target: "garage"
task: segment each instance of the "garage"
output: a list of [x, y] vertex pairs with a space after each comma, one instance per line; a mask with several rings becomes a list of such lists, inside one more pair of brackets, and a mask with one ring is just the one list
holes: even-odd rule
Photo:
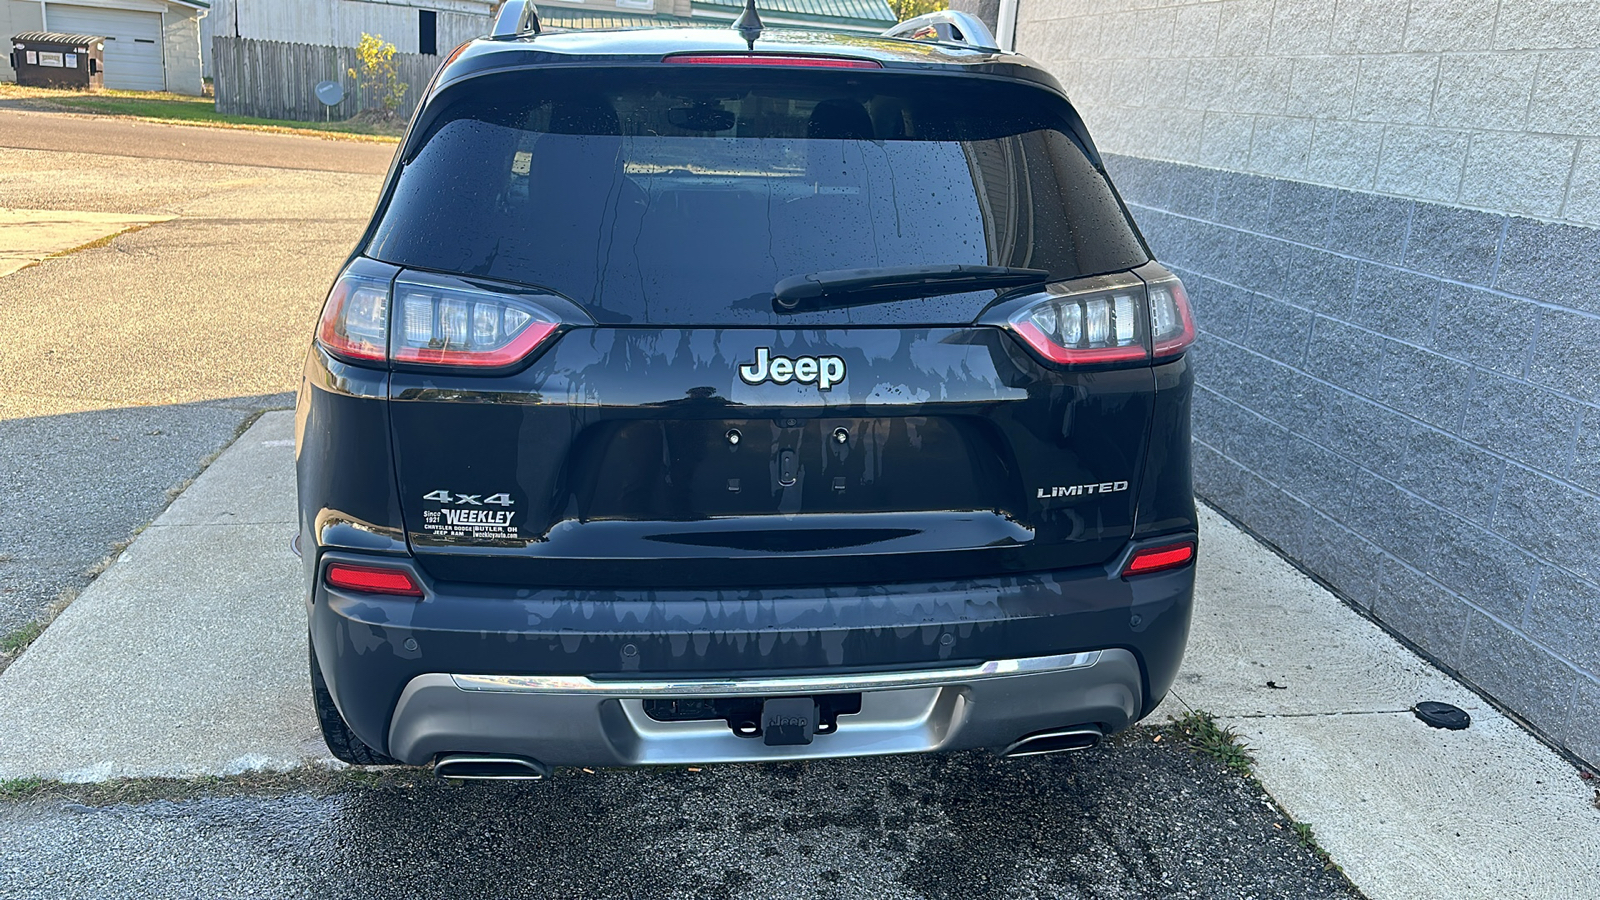
[[45, 7], [47, 27], [54, 31], [105, 36], [105, 86], [112, 89], [162, 91], [166, 89], [162, 41], [162, 13], [81, 6], [46, 2]]

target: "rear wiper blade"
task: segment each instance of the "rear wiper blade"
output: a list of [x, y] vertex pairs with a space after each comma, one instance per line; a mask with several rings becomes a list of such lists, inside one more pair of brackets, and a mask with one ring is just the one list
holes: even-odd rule
[[775, 285], [773, 307], [779, 313], [790, 313], [834, 309], [858, 305], [928, 297], [981, 289], [1006, 289], [1046, 283], [1050, 277], [1049, 271], [1027, 268], [991, 266], [941, 264], [931, 265], [832, 270], [785, 278]]

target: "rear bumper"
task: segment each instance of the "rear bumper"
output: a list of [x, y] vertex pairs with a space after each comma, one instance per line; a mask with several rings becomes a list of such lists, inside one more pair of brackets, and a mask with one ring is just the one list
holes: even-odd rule
[[[1187, 640], [1193, 592], [1193, 567], [1123, 580], [1118, 574], [1127, 553], [1181, 536], [1134, 543], [1108, 566], [940, 583], [727, 591], [522, 589], [436, 582], [413, 566], [428, 595], [420, 601], [349, 593], [327, 589], [319, 574], [329, 561], [373, 562], [374, 557], [328, 550], [318, 560], [309, 611], [314, 647], [327, 684], [344, 718], [364, 742], [406, 762], [420, 764], [443, 752], [507, 753], [553, 764], [611, 765], [803, 758], [1004, 746], [1033, 731], [1083, 724], [1115, 733], [1148, 714], [1172, 686]], [[792, 682], [750, 684], [747, 679], [841, 678], [858, 680], [863, 711], [806, 747], [773, 747], [735, 735], [721, 722], [659, 723], [643, 715], [642, 697], [694, 695], [697, 685], [722, 685], [736, 696], [788, 696], [818, 692]], [[975, 675], [986, 663], [1020, 663], [1024, 670]], [[1043, 665], [1037, 659], [1077, 659], [1073, 665]], [[405, 558], [386, 558], [384, 564], [411, 565]]]
[[[422, 675], [409, 682], [396, 708], [389, 736], [389, 753], [417, 766], [450, 751], [533, 756], [550, 765], [633, 765], [741, 762], [908, 753], [1007, 745], [1020, 736], [1067, 724], [1093, 723], [1114, 731], [1135, 721], [1143, 699], [1139, 663], [1127, 650], [1109, 650], [907, 673], [874, 673], [861, 680], [843, 676], [777, 678], [742, 685], [738, 680], [580, 681], [518, 677]], [[643, 699], [656, 696], [779, 696], [845, 692], [863, 686], [861, 712], [839, 718], [838, 730], [800, 746], [767, 746], [759, 738], [737, 736], [723, 720], [660, 722], [645, 715]], [[875, 681], [915, 682], [918, 686], [872, 689]], [[995, 669], [1019, 674], [990, 675]]]

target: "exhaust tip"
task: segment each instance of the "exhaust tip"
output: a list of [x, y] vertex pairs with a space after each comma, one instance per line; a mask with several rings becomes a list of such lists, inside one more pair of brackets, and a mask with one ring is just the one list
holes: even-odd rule
[[1001, 755], [1007, 758], [1015, 758], [1068, 752], [1094, 748], [1101, 742], [1104, 736], [1100, 728], [1092, 725], [1046, 731], [1023, 737], [1004, 750]]
[[434, 774], [439, 777], [454, 780], [514, 780], [535, 781], [544, 780], [551, 775], [551, 767], [536, 760], [518, 756], [458, 753], [441, 754], [434, 763]]

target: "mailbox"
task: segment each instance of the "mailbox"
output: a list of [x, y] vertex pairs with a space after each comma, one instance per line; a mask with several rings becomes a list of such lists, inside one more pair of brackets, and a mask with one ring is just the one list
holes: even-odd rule
[[12, 38], [11, 61], [19, 85], [87, 89], [102, 89], [104, 77], [104, 37], [46, 32], [26, 32]]

